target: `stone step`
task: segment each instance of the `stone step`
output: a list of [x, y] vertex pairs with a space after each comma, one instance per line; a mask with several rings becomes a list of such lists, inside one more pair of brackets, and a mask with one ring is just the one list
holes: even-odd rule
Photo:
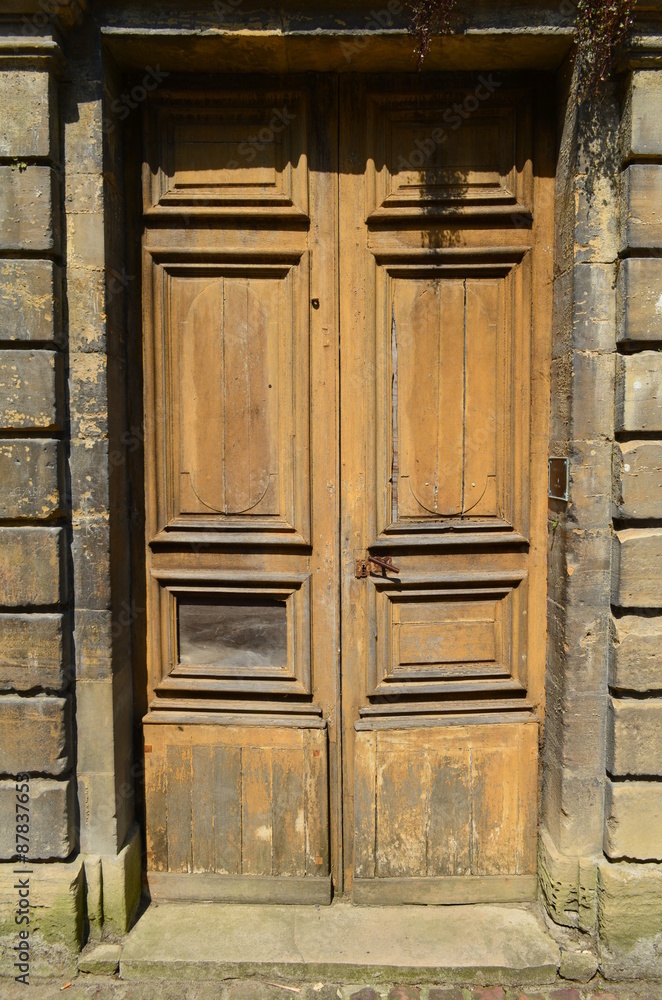
[[120, 962], [120, 977], [134, 982], [150, 978], [204, 980], [253, 977], [270, 980], [365, 982], [501, 984], [540, 985], [554, 983], [560, 960], [559, 948], [543, 927], [536, 905], [385, 906], [381, 907], [357, 906], [341, 901], [328, 906], [228, 904], [208, 903], [151, 903], [124, 941]]

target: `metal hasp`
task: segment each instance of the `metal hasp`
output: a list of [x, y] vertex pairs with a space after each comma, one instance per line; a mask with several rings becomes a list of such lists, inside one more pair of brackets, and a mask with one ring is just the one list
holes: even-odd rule
[[378, 557], [368, 554], [364, 558], [357, 558], [355, 574], [357, 579], [367, 578], [374, 570], [371, 569], [371, 564], [381, 570], [381, 575], [385, 576], [387, 572], [400, 573], [399, 568], [394, 565], [391, 556]]
[[548, 495], [550, 499], [554, 499], [568, 501], [568, 484], [569, 480], [568, 473], [568, 459], [559, 457], [549, 457]]

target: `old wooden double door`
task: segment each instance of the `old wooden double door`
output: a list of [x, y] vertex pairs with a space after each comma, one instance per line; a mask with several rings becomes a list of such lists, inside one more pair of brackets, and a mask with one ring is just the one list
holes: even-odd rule
[[173, 898], [328, 902], [334, 890], [362, 903], [529, 899], [535, 891], [539, 735], [542, 717], [551, 216], [550, 139], [540, 81], [484, 73], [468, 77], [323, 75], [236, 79], [213, 88], [159, 91], [145, 117], [143, 280], [148, 624], [148, 712], [144, 719], [147, 876], [153, 894]]

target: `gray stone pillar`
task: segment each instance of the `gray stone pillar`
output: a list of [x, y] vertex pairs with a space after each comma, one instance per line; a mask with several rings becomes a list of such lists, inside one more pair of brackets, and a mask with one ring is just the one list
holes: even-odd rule
[[[34, 926], [33, 946], [46, 941], [53, 955], [79, 946], [82, 934], [83, 867], [75, 857], [78, 841], [73, 724], [74, 677], [71, 668], [71, 580], [68, 567], [70, 525], [65, 472], [67, 423], [65, 384], [66, 344], [62, 305], [63, 278], [60, 141], [57, 76], [63, 62], [52, 19], [42, 14], [43, 24], [30, 17], [3, 26], [0, 38], [0, 808], [2, 812], [0, 860], [17, 856], [15, 823], [16, 774], [30, 774], [28, 856], [33, 863], [31, 902], [45, 913], [55, 907], [62, 918], [52, 925], [46, 916]], [[0, 937], [9, 949], [15, 942], [13, 864], [0, 864]]]
[[611, 566], [611, 471], [616, 353], [616, 265], [618, 250], [618, 134], [620, 111], [613, 88], [578, 103], [575, 85], [569, 86], [557, 181], [557, 228], [550, 454], [569, 457], [569, 503], [550, 504], [549, 529], [547, 698], [540, 870], [542, 889], [554, 920], [593, 933], [596, 921], [596, 879], [603, 838], [608, 681]]
[[654, 942], [662, 930], [662, 865], [653, 863], [662, 861], [662, 527], [662, 337], [662, 71], [643, 70], [632, 73], [626, 92], [621, 141], [622, 158], [621, 251], [618, 284], [618, 355], [616, 397], [616, 441], [614, 447], [614, 513], [610, 694], [608, 719], [607, 794], [604, 845], [606, 859], [599, 868], [600, 933], [603, 966], [613, 975], [632, 975], [632, 970], [658, 976], [662, 973], [662, 961]]

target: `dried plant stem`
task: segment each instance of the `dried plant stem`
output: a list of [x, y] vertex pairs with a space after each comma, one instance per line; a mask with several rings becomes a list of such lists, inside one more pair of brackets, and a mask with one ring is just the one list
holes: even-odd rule
[[[615, 49], [627, 36], [632, 26], [636, 0], [574, 0], [576, 7], [575, 25], [581, 81], [581, 94], [585, 95], [608, 77], [612, 67]], [[411, 17], [410, 28], [418, 42], [418, 61], [420, 69], [428, 52], [433, 36], [451, 34], [453, 15], [459, 0], [410, 0]]]

